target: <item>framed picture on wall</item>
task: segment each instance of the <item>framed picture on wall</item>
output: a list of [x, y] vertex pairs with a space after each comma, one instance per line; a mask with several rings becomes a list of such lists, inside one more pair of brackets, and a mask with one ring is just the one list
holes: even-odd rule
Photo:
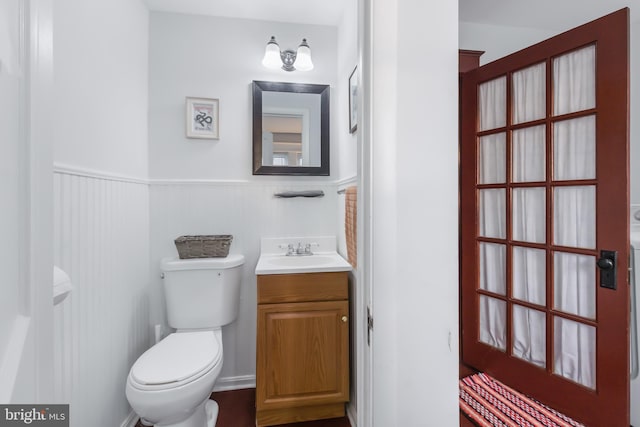
[[219, 99], [186, 97], [186, 135], [188, 138], [209, 139], [219, 139]]
[[358, 94], [359, 86], [358, 82], [357, 65], [351, 74], [349, 78], [349, 132], [353, 133], [357, 130], [358, 110]]

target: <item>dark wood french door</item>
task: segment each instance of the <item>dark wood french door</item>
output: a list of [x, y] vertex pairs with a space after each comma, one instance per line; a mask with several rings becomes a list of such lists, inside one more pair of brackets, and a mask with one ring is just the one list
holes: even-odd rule
[[629, 10], [624, 9], [464, 74], [461, 88], [461, 265], [463, 362], [482, 371], [592, 427], [629, 427], [629, 297], [628, 278], [629, 218]]

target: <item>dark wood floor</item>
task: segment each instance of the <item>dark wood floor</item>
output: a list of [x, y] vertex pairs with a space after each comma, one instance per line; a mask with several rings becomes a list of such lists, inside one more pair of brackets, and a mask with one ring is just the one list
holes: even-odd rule
[[[238, 390], [212, 393], [211, 398], [219, 404], [219, 415], [216, 427], [255, 427], [255, 389], [244, 389]], [[347, 417], [332, 419], [282, 425], [277, 427], [351, 427], [350, 423]], [[137, 423], [136, 427], [143, 427], [141, 423]]]

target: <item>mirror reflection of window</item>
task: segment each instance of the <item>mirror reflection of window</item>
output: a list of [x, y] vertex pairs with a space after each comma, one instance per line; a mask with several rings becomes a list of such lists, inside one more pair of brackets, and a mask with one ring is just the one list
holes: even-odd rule
[[[293, 165], [306, 166], [303, 153], [303, 128], [304, 114], [280, 113], [263, 114], [263, 134], [268, 136], [263, 138], [263, 165], [284, 166]], [[264, 153], [273, 152], [273, 156], [265, 156]]]
[[276, 166], [288, 166], [288, 153], [274, 153], [273, 156], [273, 165]]

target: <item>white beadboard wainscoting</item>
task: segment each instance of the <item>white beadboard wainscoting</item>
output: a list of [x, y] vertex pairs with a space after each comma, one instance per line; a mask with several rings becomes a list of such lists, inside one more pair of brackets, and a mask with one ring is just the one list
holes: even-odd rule
[[[229, 253], [242, 253], [245, 257], [242, 279], [239, 317], [235, 322], [223, 328], [224, 363], [215, 390], [251, 387], [255, 385], [256, 277], [254, 271], [259, 255], [261, 237], [324, 235], [335, 235], [339, 229], [336, 212], [338, 200], [336, 183], [328, 181], [296, 181], [289, 179], [277, 182], [267, 179], [257, 178], [251, 181], [151, 181], [150, 191], [151, 243], [151, 323], [166, 325], [159, 262], [164, 257], [178, 257], [173, 240], [178, 236], [197, 234], [232, 234], [234, 238]], [[274, 194], [280, 191], [323, 190], [326, 196], [317, 198], [275, 198]]]
[[55, 364], [55, 393], [57, 402], [70, 404], [71, 425], [75, 427], [92, 425], [119, 426], [131, 413], [125, 394], [125, 383], [130, 367], [139, 355], [152, 344], [149, 320], [149, 189], [146, 181], [119, 176], [85, 171], [57, 166], [54, 175], [54, 262], [70, 275], [74, 288], [69, 298], [55, 308], [54, 319], [55, 348], [53, 356]]
[[[138, 356], [153, 344], [153, 326], [159, 324], [163, 326], [163, 336], [168, 333], [159, 264], [162, 257], [178, 257], [173, 240], [180, 235], [199, 234], [230, 234], [234, 236], [230, 252], [245, 254], [239, 316], [235, 322], [223, 328], [224, 364], [214, 391], [255, 387], [256, 280], [254, 271], [259, 255], [260, 237], [267, 236], [339, 235], [343, 240], [344, 224], [339, 204], [344, 202], [336, 190], [346, 182], [278, 180], [229, 181], [147, 180], [56, 165], [54, 177], [54, 241], [55, 263], [70, 275], [74, 288], [71, 296], [54, 309], [56, 402], [71, 404], [72, 426], [88, 425], [101, 418], [103, 425], [125, 426], [135, 421], [123, 390], [127, 375]], [[318, 198], [275, 198], [275, 192], [322, 190], [326, 196]]]

